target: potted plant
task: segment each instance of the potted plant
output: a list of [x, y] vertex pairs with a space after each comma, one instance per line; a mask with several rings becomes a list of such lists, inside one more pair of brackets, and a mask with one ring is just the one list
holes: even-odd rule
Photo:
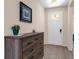
[[20, 26], [19, 25], [15, 25], [11, 27], [12, 31], [13, 31], [13, 35], [18, 35], [20, 28]]

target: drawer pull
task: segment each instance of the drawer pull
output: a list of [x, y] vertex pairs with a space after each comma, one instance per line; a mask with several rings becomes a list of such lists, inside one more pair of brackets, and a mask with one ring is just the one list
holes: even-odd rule
[[38, 49], [43, 49], [41, 47]]
[[38, 54], [41, 55], [41, 52]]
[[31, 52], [35, 49], [31, 49], [30, 52]]
[[35, 38], [35, 40], [38, 40], [38, 38]]
[[44, 43], [39, 43], [42, 44]]
[[32, 42], [28, 42], [27, 45], [33, 44], [32, 43]]

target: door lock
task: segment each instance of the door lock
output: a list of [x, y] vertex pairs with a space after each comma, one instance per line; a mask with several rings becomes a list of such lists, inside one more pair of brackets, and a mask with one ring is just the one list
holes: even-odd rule
[[60, 34], [62, 31], [62, 29], [60, 29]]

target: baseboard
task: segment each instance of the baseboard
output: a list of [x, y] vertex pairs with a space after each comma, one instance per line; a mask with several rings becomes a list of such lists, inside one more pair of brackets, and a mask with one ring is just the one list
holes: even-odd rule
[[69, 47], [67, 47], [68, 49], [68, 51], [73, 51], [73, 48]]
[[46, 43], [43, 45], [52, 45], [59, 46], [68, 47], [65, 45], [60, 45], [52, 44]]
[[[69, 47], [65, 45], [55, 45], [58, 46], [62, 46], [67, 48], [69, 52], [70, 51], [73, 51], [73, 48], [71, 47]], [[43, 45], [54, 45], [56, 44], [52, 44], [46, 43]]]

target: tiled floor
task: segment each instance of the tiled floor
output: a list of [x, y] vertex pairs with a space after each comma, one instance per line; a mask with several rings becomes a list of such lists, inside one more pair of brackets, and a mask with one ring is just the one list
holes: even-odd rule
[[67, 50], [67, 48], [59, 46], [47, 45], [45, 45], [44, 48], [44, 55], [43, 59], [73, 59], [73, 53]]

